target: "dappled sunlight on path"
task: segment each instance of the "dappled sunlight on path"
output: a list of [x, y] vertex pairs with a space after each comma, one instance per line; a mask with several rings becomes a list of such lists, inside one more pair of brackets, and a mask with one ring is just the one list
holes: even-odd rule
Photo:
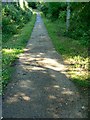
[[29, 42], [28, 43], [25, 49], [25, 52], [19, 56], [19, 58], [16, 63], [15, 66], [16, 71], [13, 73], [12, 80], [10, 84], [8, 84], [5, 94], [3, 97], [3, 117], [8, 118], [85, 118], [87, 114], [86, 112], [87, 106], [86, 98], [85, 98], [81, 95], [76, 87], [68, 78], [65, 73], [66, 73], [67, 69], [63, 62], [63, 60], [61, 56], [56, 52], [49, 37], [47, 33], [47, 31], [39, 14], [38, 13], [36, 22]]

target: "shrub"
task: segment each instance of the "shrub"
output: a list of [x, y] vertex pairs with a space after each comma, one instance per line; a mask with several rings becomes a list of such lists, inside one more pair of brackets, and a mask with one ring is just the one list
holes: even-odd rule
[[31, 17], [32, 17], [32, 13], [30, 9], [22, 10], [19, 5], [18, 7], [15, 3], [11, 4], [13, 3], [8, 3], [4, 4], [3, 2], [2, 7], [2, 28], [3, 36], [9, 36], [4, 34], [11, 34], [12, 35], [17, 33], [18, 29], [22, 28], [24, 25], [25, 24], [30, 21]]

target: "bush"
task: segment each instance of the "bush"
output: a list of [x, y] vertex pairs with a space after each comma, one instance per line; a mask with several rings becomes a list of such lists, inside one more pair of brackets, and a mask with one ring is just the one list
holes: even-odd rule
[[18, 7], [14, 2], [13, 4], [9, 3], [5, 4], [3, 2], [2, 9], [2, 28], [3, 36], [9, 36], [4, 34], [11, 34], [12, 35], [17, 33], [18, 29], [22, 28], [24, 25], [25, 24], [29, 21], [30, 21], [31, 17], [32, 17], [32, 13], [30, 9], [22, 10], [19, 5]]
[[73, 38], [80, 41], [80, 43], [86, 46], [87, 46], [89, 42], [88, 42], [90, 38], [89, 39], [90, 27], [89, 21], [90, 17], [90, 13], [89, 15], [90, 11], [90, 9], [88, 3], [83, 3], [85, 4], [81, 3], [72, 3], [71, 6], [71, 16], [70, 23], [69, 34], [68, 35]]
[[17, 30], [16, 25], [14, 25], [10, 17], [7, 18], [5, 15], [2, 20], [2, 26], [3, 24], [2, 30], [3, 34], [13, 34], [17, 33]]
[[[65, 11], [66, 10], [66, 3], [50, 2], [49, 3], [46, 3], [42, 5], [41, 10], [42, 10], [42, 12], [43, 12], [47, 18], [51, 19], [53, 21], [56, 20], [62, 16], [64, 17], [65, 16], [65, 13], [63, 11]], [[61, 15], [62, 13], [63, 12], [63, 15]], [[61, 16], [60, 16], [61, 15]]]

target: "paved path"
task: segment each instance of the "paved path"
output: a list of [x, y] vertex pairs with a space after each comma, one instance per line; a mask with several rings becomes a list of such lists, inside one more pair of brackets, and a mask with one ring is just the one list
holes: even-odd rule
[[3, 97], [3, 117], [8, 118], [85, 118], [87, 114], [86, 112], [87, 106], [86, 108], [87, 104], [86, 98], [81, 95], [80, 94], [74, 84], [66, 77], [65, 73], [65, 69], [66, 69], [63, 63], [63, 61], [60, 55], [56, 52], [48, 35], [47, 31], [39, 14], [38, 13], [36, 22], [29, 42], [28, 43], [24, 54], [21, 54], [15, 66], [16, 71], [13, 75], [11, 83], [8, 84], [7, 88]]

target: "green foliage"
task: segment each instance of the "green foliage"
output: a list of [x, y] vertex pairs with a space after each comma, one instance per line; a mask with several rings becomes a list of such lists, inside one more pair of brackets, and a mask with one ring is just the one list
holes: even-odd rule
[[[13, 35], [9, 35], [8, 31], [7, 33], [3, 33], [4, 35], [2, 37], [3, 41], [2, 42], [2, 85], [4, 86], [2, 86], [4, 90], [5, 87], [8, 83], [11, 78], [12, 73], [14, 69], [13, 65], [14, 65], [15, 60], [18, 58], [18, 54], [22, 53], [23, 52], [25, 51], [23, 50], [26, 45], [28, 40], [30, 37], [30, 35], [34, 26], [35, 21], [36, 17], [36, 15], [32, 15], [32, 16], [28, 22], [28, 23], [25, 24], [24, 22], [23, 26], [25, 27], [19, 28], [18, 27], [18, 31], [17, 33], [13, 33]], [[7, 26], [9, 22], [6, 21]], [[24, 14], [24, 13], [27, 14], [24, 11], [23, 16]]]
[[90, 32], [90, 26], [89, 22], [90, 16], [90, 8], [88, 3], [72, 3], [71, 6], [71, 22], [70, 20], [71, 24], [69, 30], [69, 35], [68, 33], [69, 37], [75, 38], [73, 39], [77, 39], [81, 41], [81, 44], [86, 45], [87, 47], [88, 43], [88, 42], [90, 38], [89, 34]]
[[37, 2], [30, 2], [28, 3], [29, 7], [32, 7], [34, 9], [38, 8], [37, 7], [38, 2], [37, 4]]
[[49, 6], [48, 8], [48, 3], [44, 3], [46, 4], [42, 3], [40, 8], [41, 10], [44, 14], [46, 16], [48, 12]]
[[[18, 29], [23, 27], [25, 23], [26, 24], [29, 20], [30, 21], [32, 14], [31, 10], [29, 8], [24, 10], [21, 9], [19, 5], [18, 7], [14, 2], [14, 4], [8, 3], [7, 4], [3, 3], [2, 6], [2, 28], [3, 36], [7, 36], [7, 34], [12, 35], [16, 34], [18, 31]], [[3, 41], [5, 42], [7, 41], [4, 41], [4, 38]]]
[[[88, 80], [89, 79], [88, 72], [88, 67], [89, 65], [88, 60], [89, 60], [88, 56], [88, 52], [87, 47], [82, 45], [80, 40], [71, 39], [71, 38], [64, 36], [63, 36], [65, 29], [65, 22], [58, 21], [60, 20], [54, 21], [52, 22], [44, 17], [43, 18], [44, 22], [47, 28], [49, 34], [54, 45], [56, 50], [61, 54], [62, 54], [64, 61], [66, 64], [68, 68], [67, 72], [69, 75], [71, 79], [72, 80], [79, 85], [84, 87], [88, 87], [90, 84]], [[59, 34], [58, 32], [59, 30]]]
[[[75, 39], [80, 41], [80, 43], [84, 46], [89, 46], [90, 32], [90, 26], [89, 22], [90, 18], [90, 8], [88, 3], [87, 2], [85, 3], [79, 2], [73, 3], [74, 2], [70, 3], [71, 14], [70, 19], [70, 25], [68, 33], [65, 33], [66, 36], [67, 34], [67, 36]], [[67, 3], [53, 2], [48, 3], [50, 2], [41, 4], [41, 9], [45, 16], [52, 21], [58, 20], [66, 24], [66, 19], [67, 7]], [[66, 32], [65, 28], [64, 31]]]
[[9, 34], [7, 33], [12, 34], [16, 33], [17, 29], [16, 30], [16, 25], [13, 24], [11, 20], [10, 15], [9, 17], [5, 16], [2, 18], [2, 30], [3, 34]]
[[[23, 53], [23, 48], [24, 48], [30, 36], [30, 34], [34, 25], [35, 20], [35, 16], [33, 15], [31, 9], [29, 8], [25, 8], [23, 11], [17, 3], [3, 3], [2, 6], [2, 34], [3, 32], [2, 37], [2, 49], [3, 47], [2, 52], [2, 82], [3, 88], [6, 86], [11, 77], [11, 73], [13, 72], [12, 62], [13, 63], [17, 57], [17, 55], [21, 53], [22, 51]], [[0, 94], [1, 92], [1, 86], [0, 88]]]
[[[46, 3], [42, 5], [41, 9], [42, 11], [45, 15], [45, 17], [46, 15], [48, 19], [49, 18], [54, 21], [55, 20], [59, 18], [63, 18], [65, 16], [64, 11], [66, 8], [66, 4], [65, 3], [51, 2], [50, 3]], [[63, 15], [62, 13], [63, 10]]]
[[66, 20], [66, 11], [63, 11], [59, 13], [59, 19], [65, 22]]
[[71, 2], [73, 3], [70, 3], [71, 14], [70, 19], [70, 25], [68, 33], [66, 31], [66, 23], [67, 3], [45, 3], [44, 8], [42, 11], [47, 19], [44, 18], [44, 21], [45, 23], [50, 36], [57, 51], [62, 54], [65, 61], [67, 61], [68, 65], [68, 73], [74, 82], [80, 84], [78, 85], [86, 87], [90, 85], [90, 84], [88, 81], [89, 77], [88, 74], [88, 70], [89, 62], [88, 64], [89, 59], [88, 55], [88, 51], [90, 36], [90, 22], [89, 24], [90, 16], [90, 8], [88, 3], [77, 2], [75, 3]]

